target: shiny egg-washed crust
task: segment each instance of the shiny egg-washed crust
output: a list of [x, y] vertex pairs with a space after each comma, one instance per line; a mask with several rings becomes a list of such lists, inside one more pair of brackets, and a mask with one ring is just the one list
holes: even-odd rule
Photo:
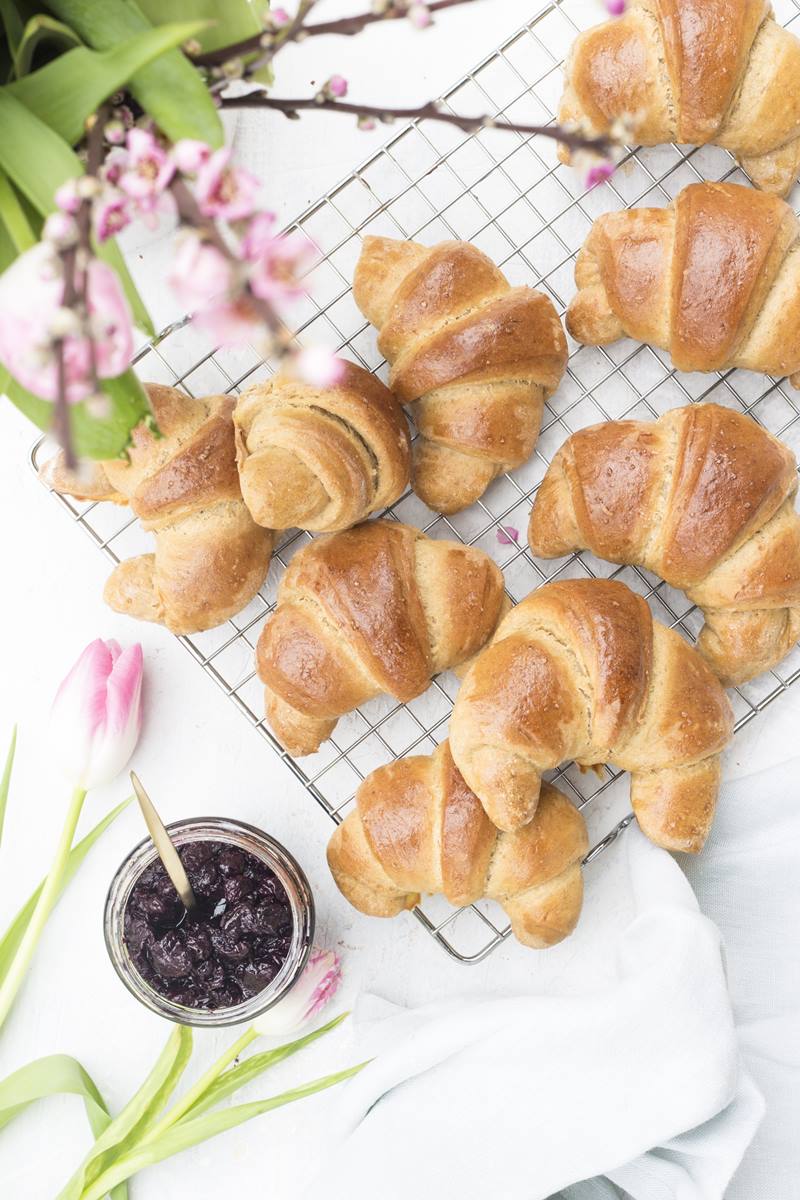
[[[800, 39], [774, 21], [769, 0], [630, 0], [625, 14], [582, 33], [575, 41], [565, 66], [565, 88], [559, 112], [560, 123], [575, 123], [589, 135], [606, 135], [618, 118], [633, 122], [632, 139], [647, 146], [670, 142], [700, 144], [713, 143], [730, 151], [758, 187], [784, 196], [789, 192], [800, 171]], [[570, 150], [561, 146], [561, 161], [569, 162]]]
[[480, 550], [448, 541], [430, 539], [416, 529], [396, 522], [377, 520], [315, 540], [295, 555], [280, 582], [277, 607], [263, 628], [257, 647], [258, 673], [265, 686], [266, 717], [276, 737], [293, 756], [313, 753], [332, 733], [339, 718], [373, 697], [387, 693], [404, 702], [423, 693], [435, 673], [461, 665], [481, 649], [494, 631], [505, 607], [502, 574], [496, 565]]
[[702, 404], [669, 411], [656, 422], [624, 421], [604, 423], [575, 432], [557, 452], [538, 491], [530, 521], [529, 540], [534, 555], [552, 559], [582, 548], [614, 563], [639, 564], [679, 588], [704, 611], [706, 622], [698, 641], [698, 648], [726, 686], [742, 683], [779, 663], [800, 638], [800, 518], [793, 507], [798, 484], [796, 460], [790, 449], [747, 416], [714, 404]]
[[520, 943], [533, 948], [545, 948], [560, 942], [573, 931], [580, 915], [583, 891], [581, 864], [589, 846], [585, 824], [579, 812], [560, 792], [544, 783], [535, 816], [531, 822], [513, 834], [496, 830], [456, 767], [446, 740], [431, 756], [409, 757], [376, 769], [363, 781], [356, 795], [356, 805], [331, 836], [326, 856], [337, 887], [357, 910], [375, 917], [391, 917], [419, 902], [421, 893], [442, 893], [453, 905], [467, 905], [485, 897], [499, 902], [510, 919], [513, 931]]
[[557, 388], [565, 370], [567, 347], [560, 321], [548, 296], [525, 287], [511, 287], [500, 270], [478, 249], [465, 242], [451, 241], [429, 248], [416, 243], [368, 236], [364, 240], [352, 287], [359, 309], [379, 331], [378, 347], [391, 365], [389, 386], [403, 404], [411, 405], [419, 435], [414, 450], [413, 486], [418, 495], [434, 510], [446, 513], [458, 512], [479, 498], [497, 475], [522, 465], [531, 455], [539, 432], [544, 402]]
[[586, 344], [608, 344], [626, 335], [668, 350], [678, 371], [711, 371], [740, 367], [800, 382], [800, 221], [784, 200], [739, 185], [704, 183], [687, 186], [667, 209], [633, 209], [604, 214], [596, 220], [578, 256], [575, 274], [578, 291], [567, 311], [567, 328], [575, 339]]
[[530, 595], [504, 618], [491, 645], [472, 664], [457, 696], [450, 725], [451, 753], [465, 780], [481, 801], [492, 823], [511, 832], [526, 824], [536, 813], [542, 773], [572, 759], [585, 768], [607, 762], [631, 773], [631, 802], [642, 831], [655, 843], [670, 850], [700, 851], [709, 832], [720, 781], [720, 755], [733, 733], [733, 712], [721, 684], [699, 654], [676, 633], [653, 620], [646, 602], [619, 582], [600, 580], [574, 580], [547, 584]]
[[377, 377], [352, 363], [342, 361], [343, 376], [336, 385], [321, 389], [281, 375], [247, 390], [238, 399], [234, 415], [238, 466], [243, 497], [256, 523], [276, 531], [296, 527], [321, 533], [347, 528], [397, 500], [410, 482], [410, 439], [405, 414], [395, 398]]
[[107, 500], [129, 505], [145, 530], [154, 534], [155, 552], [124, 560], [114, 569], [105, 587], [104, 598], [114, 611], [162, 624], [177, 634], [186, 635], [215, 627], [243, 609], [254, 598], [266, 576], [273, 544], [271, 531], [256, 526], [242, 500], [236, 464], [232, 416], [234, 400], [226, 395], [195, 400], [177, 389], [151, 384], [146, 388], [161, 438], [141, 424], [134, 430], [128, 458], [93, 465], [85, 477], [67, 472], [60, 454], [41, 471], [46, 482], [57, 491], [82, 499]]

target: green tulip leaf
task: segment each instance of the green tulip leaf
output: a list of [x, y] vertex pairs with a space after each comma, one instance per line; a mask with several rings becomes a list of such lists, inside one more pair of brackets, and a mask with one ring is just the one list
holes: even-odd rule
[[[171, 141], [194, 137], [217, 148], [223, 144], [223, 130], [220, 117], [201, 75], [181, 51], [175, 48], [136, 71], [129, 81], [130, 91], [144, 110]], [[136, 35], [153, 28], [134, 0], [48, 0], [48, 7], [79, 34], [86, 44], [99, 51], [111, 50]], [[181, 6], [181, 17], [187, 16], [187, 6]]]
[[[30, 921], [43, 885], [43, 880], [17, 914], [0, 940], [0, 984], [5, 978]], [[131, 802], [132, 796], [128, 798], [112, 810], [79, 842], [74, 845], [70, 853], [59, 896], [64, 892], [74, 877], [86, 856], [105, 831]]]
[[[98, 1179], [113, 1169], [115, 1163], [133, 1148], [155, 1121], [169, 1098], [188, 1064], [192, 1049], [192, 1035], [189, 1027], [176, 1025], [155, 1065], [143, 1083], [122, 1111], [108, 1125], [98, 1138], [93, 1148], [56, 1200], [84, 1200]], [[102, 1197], [127, 1177], [123, 1176], [109, 1182], [97, 1194]]]
[[86, 119], [110, 96], [122, 89], [138, 70], [205, 29], [205, 22], [184, 22], [144, 31], [107, 51], [95, 51], [82, 46], [65, 53], [34, 72], [8, 85], [8, 90], [32, 112], [69, 143], [74, 145], [84, 136]]
[[0, 0], [0, 16], [7, 41], [13, 56], [15, 54], [22, 39], [24, 31], [24, 22], [20, 14], [17, 4], [12, 0]]
[[32, 227], [18, 194], [5, 173], [0, 170], [0, 220], [13, 246], [14, 253], [12, 258], [35, 245], [38, 239], [36, 233]]
[[80, 38], [66, 25], [45, 14], [37, 14], [29, 20], [25, 26], [14, 55], [14, 73], [17, 79], [27, 74], [31, 69], [36, 51], [44, 45], [55, 48], [60, 52], [81, 45]]
[[207, 22], [206, 27], [196, 38], [203, 52], [208, 52], [262, 34], [265, 28], [264, 19], [270, 5], [264, 0], [161, 0], [138, 0], [138, 6], [149, 21], [156, 25], [189, 17]]
[[[126, 1180], [139, 1171], [265, 1113], [315, 1094], [338, 1084], [358, 1073], [366, 1064], [362, 1063], [355, 1066], [310, 1082], [267, 1099], [237, 1106], [178, 1123], [151, 1143], [140, 1145], [118, 1159], [83, 1192], [80, 1200], [101, 1200], [112, 1187]], [[63, 1193], [57, 1200], [67, 1200], [67, 1194]]]
[[2, 840], [2, 835], [12, 772], [16, 749], [17, 731], [15, 726], [13, 730], [10, 744], [2, 776], [0, 780], [0, 843]]
[[270, 1068], [290, 1057], [334, 1029], [347, 1017], [348, 1013], [343, 1013], [316, 1030], [294, 1041], [265, 1052], [253, 1055], [237, 1065], [233, 1066], [217, 1079], [199, 1100], [192, 1106], [181, 1120], [184, 1122], [197, 1117], [237, 1091]]
[[[7, 88], [0, 88], [0, 166], [19, 191], [44, 216], [55, 210], [54, 193], [61, 184], [85, 173], [81, 161], [66, 141], [28, 109]], [[110, 240], [97, 247], [97, 255], [116, 271], [124, 288], [136, 323], [150, 336], [154, 336], [153, 326], [114, 242]]]

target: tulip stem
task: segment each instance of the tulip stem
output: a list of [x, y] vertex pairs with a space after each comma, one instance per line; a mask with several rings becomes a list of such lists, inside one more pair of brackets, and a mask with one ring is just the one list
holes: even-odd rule
[[45, 924], [57, 900], [68, 861], [76, 829], [87, 790], [77, 787], [73, 793], [52, 864], [41, 890], [30, 920], [10, 968], [0, 988], [0, 1030], [6, 1019], [29, 966], [38, 941]]
[[154, 1141], [183, 1118], [192, 1106], [201, 1098], [224, 1071], [250, 1044], [260, 1036], [257, 1030], [251, 1026], [216, 1060], [200, 1078], [162, 1118], [148, 1133], [139, 1145], [145, 1145]]

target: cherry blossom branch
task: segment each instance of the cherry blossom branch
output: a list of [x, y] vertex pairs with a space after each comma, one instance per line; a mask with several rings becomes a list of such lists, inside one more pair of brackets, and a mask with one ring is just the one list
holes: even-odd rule
[[544, 136], [574, 149], [587, 150], [601, 157], [610, 154], [615, 144], [607, 137], [592, 137], [558, 125], [531, 125], [496, 119], [487, 115], [469, 117], [442, 111], [434, 101], [415, 108], [389, 108], [357, 104], [329, 97], [319, 92], [314, 97], [292, 98], [276, 98], [259, 91], [240, 96], [222, 98], [221, 105], [227, 108], [262, 108], [282, 112], [288, 119], [296, 119], [300, 111], [327, 111], [355, 115], [363, 120], [377, 120], [387, 124], [397, 120], [430, 120], [453, 126], [471, 134], [487, 128], [494, 128], [531, 136]]
[[[409, 18], [409, 9], [414, 7], [412, 3], [400, 4], [385, 0], [383, 7], [379, 2], [374, 10], [350, 17], [309, 24], [305, 24], [305, 17], [313, 6], [313, 0], [302, 15], [298, 13], [290, 23], [264, 35], [258, 35], [210, 52], [192, 57], [196, 65], [208, 67], [219, 66], [233, 59], [256, 52], [263, 48], [271, 51], [270, 58], [288, 43], [322, 35], [354, 36], [368, 26], [382, 22]], [[446, 9], [472, 2], [472, 0], [433, 0], [418, 6], [425, 13], [425, 24], [429, 23], [434, 14]], [[261, 58], [258, 65], [265, 65]], [[257, 69], [253, 63], [249, 69]]]

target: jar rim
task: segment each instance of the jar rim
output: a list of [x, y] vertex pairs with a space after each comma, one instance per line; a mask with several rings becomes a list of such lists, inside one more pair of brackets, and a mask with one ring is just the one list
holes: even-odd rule
[[285, 996], [300, 976], [310, 954], [315, 926], [315, 905], [309, 882], [301, 867], [289, 850], [263, 829], [231, 817], [207, 817], [184, 818], [165, 826], [178, 845], [193, 841], [224, 841], [255, 855], [271, 869], [286, 891], [292, 914], [292, 940], [287, 956], [273, 980], [258, 993], [234, 1006], [216, 1009], [196, 1009], [181, 1005], [161, 994], [148, 984], [134, 965], [124, 940], [124, 915], [132, 889], [144, 870], [158, 860], [158, 852], [151, 838], [146, 836], [126, 855], [113, 877], [106, 897], [103, 916], [104, 936], [107, 952], [117, 975], [137, 1000], [152, 1011], [174, 1022], [197, 1027], [224, 1027], [252, 1020], [265, 1012]]

